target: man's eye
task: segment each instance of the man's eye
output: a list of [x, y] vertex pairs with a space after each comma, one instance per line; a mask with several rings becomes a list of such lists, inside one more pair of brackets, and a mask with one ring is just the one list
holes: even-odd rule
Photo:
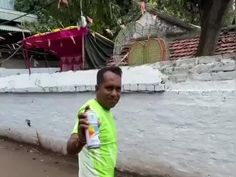
[[109, 91], [112, 91], [113, 89], [113, 87], [107, 87], [105, 88]]
[[117, 88], [116, 91], [119, 92], [121, 91], [121, 88]]

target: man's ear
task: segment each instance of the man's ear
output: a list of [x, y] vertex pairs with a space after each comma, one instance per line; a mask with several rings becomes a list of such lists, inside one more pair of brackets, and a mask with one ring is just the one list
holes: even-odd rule
[[97, 90], [98, 92], [99, 87], [97, 84], [95, 87], [96, 92]]

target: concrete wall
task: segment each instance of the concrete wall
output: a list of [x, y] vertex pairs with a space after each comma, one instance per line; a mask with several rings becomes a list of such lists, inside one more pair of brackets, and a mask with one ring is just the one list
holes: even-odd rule
[[[171, 92], [151, 94], [124, 94], [120, 103], [114, 111], [118, 128], [119, 148], [119, 158], [118, 167], [125, 170], [129, 170], [145, 174], [173, 174], [181, 176], [196, 176], [233, 177], [235, 173], [236, 158], [235, 151], [236, 123], [235, 114], [236, 92], [219, 92], [216, 93], [212, 92]], [[88, 99], [93, 98], [94, 94], [90, 93], [78, 93], [68, 94], [65, 93], [61, 94], [1, 94], [0, 131], [1, 135], [9, 136], [21, 141], [27, 141], [41, 144], [45, 147], [56, 151], [65, 153], [65, 143], [70, 134], [75, 119], [75, 115], [80, 105]], [[31, 120], [32, 127], [28, 127], [26, 123], [26, 119]], [[39, 135], [39, 140], [35, 132], [37, 131]]]
[[[185, 177], [234, 177], [236, 173], [235, 167], [236, 165], [236, 111], [235, 107], [236, 103], [236, 84], [235, 77], [227, 81], [223, 78], [212, 81], [191, 80], [189, 75], [185, 82], [169, 82], [169, 75], [163, 76], [159, 75], [162, 79], [166, 80], [165, 92], [158, 92], [162, 90], [160, 89], [155, 92], [154, 76], [146, 75], [146, 80], [142, 80], [143, 84], [140, 86], [135, 75], [129, 74], [133, 70], [127, 70], [125, 76], [130, 79], [125, 81], [124, 93], [120, 102], [114, 110], [118, 131], [119, 157], [118, 164], [118, 168], [122, 170], [128, 170], [143, 174], [147, 174], [156, 176], [160, 174], [167, 174], [172, 176]], [[0, 95], [0, 135], [9, 136], [21, 141], [27, 141], [33, 143], [37, 143], [53, 150], [65, 153], [65, 144], [74, 123], [76, 113], [80, 106], [88, 99], [94, 97], [94, 91], [85, 92], [77, 87], [77, 90], [70, 90], [70, 93], [58, 93], [56, 89], [51, 91], [47, 89], [38, 93], [30, 93], [30, 88], [26, 91], [22, 90], [18, 93], [13, 92], [11, 94], [6, 86]], [[163, 63], [150, 66], [159, 71], [164, 67]], [[26, 123], [26, 119], [31, 120], [32, 127], [28, 127]], [[141, 69], [145, 73], [151, 70], [142, 66]], [[89, 71], [86, 75], [91, 77], [95, 74]], [[182, 60], [177, 62], [187, 64], [188, 60]], [[199, 65], [202, 58], [194, 59]], [[215, 64], [215, 59], [211, 61]]]
[[[11, 69], [1, 68], [0, 66], [0, 77], [5, 77], [13, 75], [28, 74], [29, 72], [29, 70], [27, 69]], [[31, 68], [31, 72], [34, 73], [54, 73], [60, 71], [60, 68]]]
[[236, 76], [235, 67], [236, 66], [235, 61], [236, 60], [231, 57], [226, 55], [224, 56], [219, 56], [209, 57], [209, 56], [197, 58], [185, 59], [169, 61], [165, 61], [161, 63], [156, 67], [160, 67], [160, 71], [164, 74], [168, 75], [168, 80], [175, 82], [184, 82], [188, 80], [201, 81], [207, 81], [226, 80], [230, 80], [235, 79]]

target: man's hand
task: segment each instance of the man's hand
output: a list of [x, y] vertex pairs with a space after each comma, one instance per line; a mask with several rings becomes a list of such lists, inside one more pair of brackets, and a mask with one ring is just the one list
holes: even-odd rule
[[80, 152], [86, 143], [86, 137], [85, 133], [87, 129], [89, 124], [88, 121], [86, 114], [86, 111], [89, 110], [89, 107], [87, 106], [84, 113], [78, 115], [79, 122], [78, 129], [78, 134], [72, 134], [70, 138], [67, 143], [67, 153], [70, 154], [76, 154]]
[[90, 109], [89, 106], [86, 106], [85, 108], [85, 112], [78, 115], [79, 123], [78, 130], [80, 139], [82, 142], [86, 142], [86, 135], [85, 133], [88, 128], [89, 124], [87, 117], [86, 112], [87, 111]]

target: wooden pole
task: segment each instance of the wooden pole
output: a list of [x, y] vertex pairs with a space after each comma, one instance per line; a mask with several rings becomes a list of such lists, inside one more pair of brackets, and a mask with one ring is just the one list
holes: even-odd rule
[[23, 50], [23, 54], [25, 59], [25, 63], [26, 67], [29, 71], [29, 75], [31, 75], [31, 63], [29, 57], [28, 51], [24, 49]]
[[235, 28], [235, 41], [234, 39], [235, 43], [235, 81], [236, 79], [236, 0], [234, 0], [234, 14]]
[[84, 40], [85, 36], [86, 35], [82, 34], [82, 68], [84, 71], [85, 65], [85, 38]]

